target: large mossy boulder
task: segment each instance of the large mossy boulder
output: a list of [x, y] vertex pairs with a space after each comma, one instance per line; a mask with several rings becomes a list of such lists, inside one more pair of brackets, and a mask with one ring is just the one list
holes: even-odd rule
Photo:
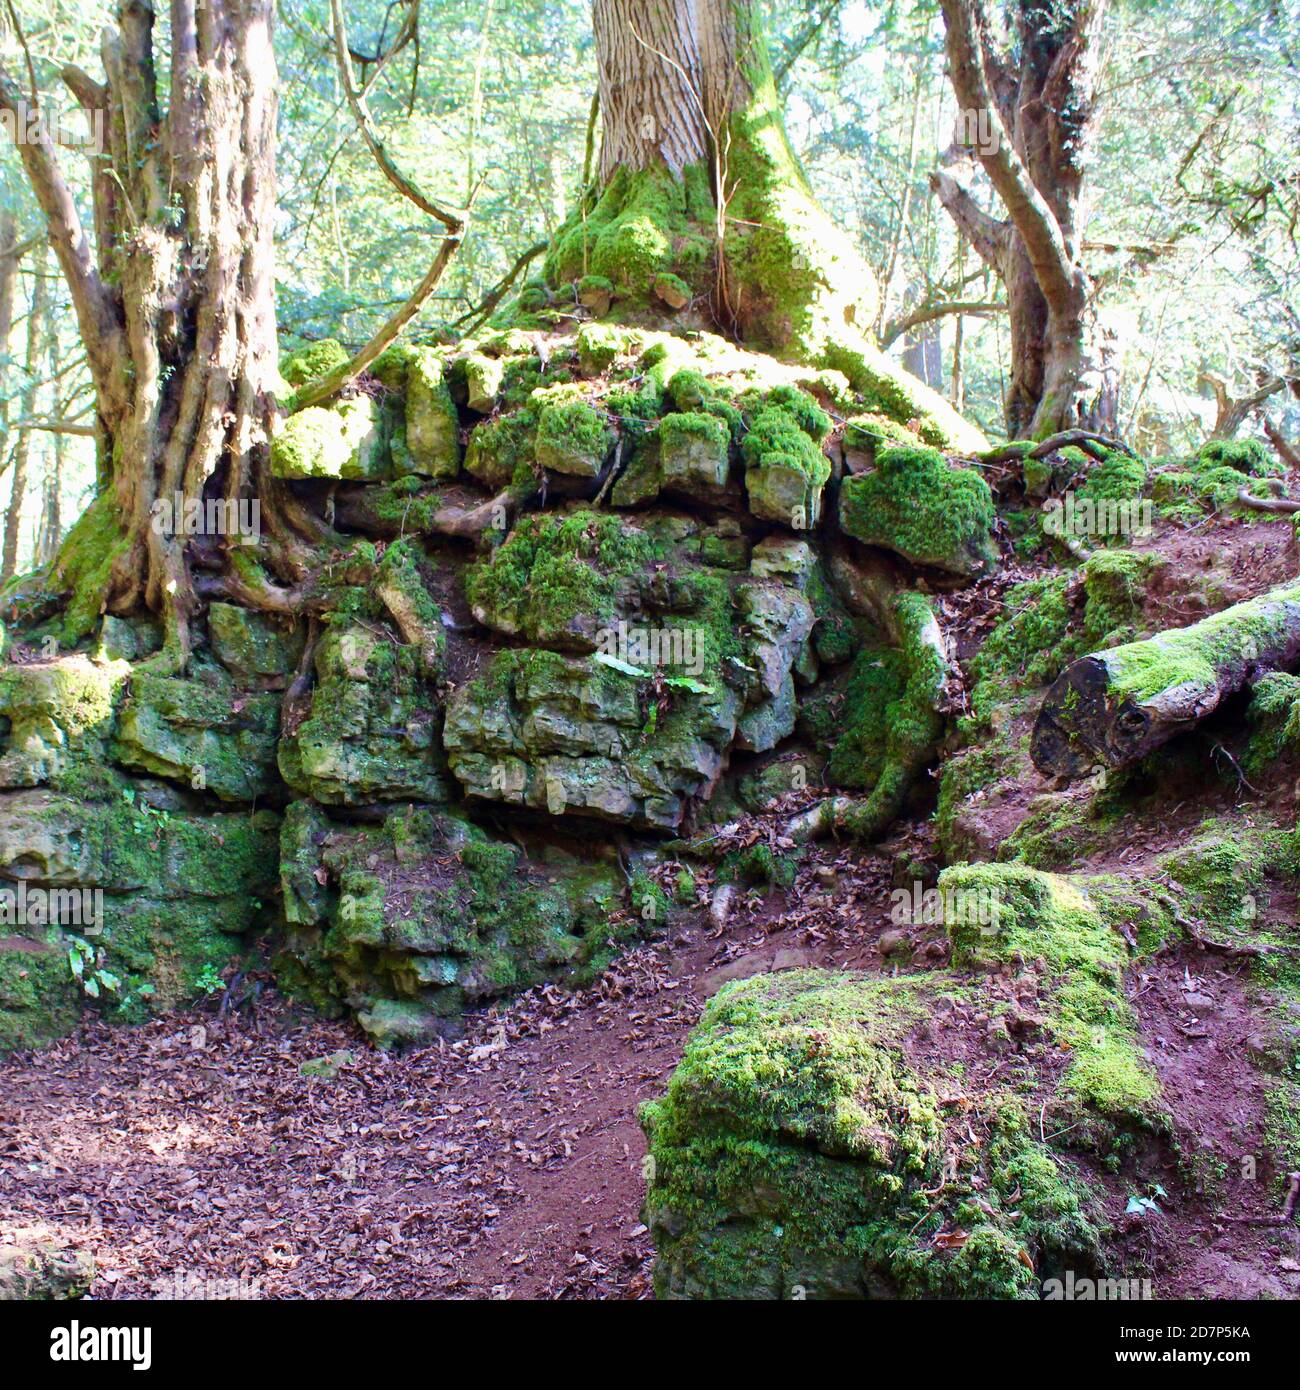
[[931, 566], [967, 579], [987, 569], [997, 557], [992, 535], [995, 516], [991, 490], [974, 470], [951, 466], [936, 449], [897, 447], [878, 452], [874, 471], [846, 478], [840, 490], [840, 522], [844, 532], [862, 542], [891, 550], [915, 564]]
[[375, 398], [363, 394], [339, 402], [329, 407], [311, 406], [288, 417], [274, 438], [271, 449], [271, 471], [276, 477], [294, 480], [380, 480], [392, 475], [388, 418]]
[[914, 1057], [916, 1026], [961, 987], [945, 975], [882, 978], [817, 971], [794, 971], [725, 985], [708, 1005], [664, 1096], [641, 1111], [649, 1147], [645, 1218], [656, 1244], [655, 1288], [660, 1297], [681, 1299], [1034, 1298], [1040, 1280], [1063, 1268], [1095, 1269], [1098, 1237], [1087, 1211], [1087, 1196], [1030, 1128], [1022, 1104], [1007, 1092], [985, 1095], [973, 1106], [954, 1107], [947, 1098], [970, 1087], [941, 1060]]

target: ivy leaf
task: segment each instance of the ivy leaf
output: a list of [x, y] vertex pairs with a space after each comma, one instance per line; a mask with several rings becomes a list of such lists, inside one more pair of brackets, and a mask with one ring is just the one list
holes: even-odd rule
[[598, 651], [593, 654], [594, 660], [606, 666], [625, 674], [649, 679], [651, 673], [606, 653]]

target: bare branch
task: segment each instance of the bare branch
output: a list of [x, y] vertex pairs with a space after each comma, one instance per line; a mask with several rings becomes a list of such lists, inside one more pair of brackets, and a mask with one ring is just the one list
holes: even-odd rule
[[966, 315], [982, 317], [1007, 312], [1007, 303], [999, 301], [942, 301], [923, 306], [889, 323], [881, 333], [879, 347], [884, 351], [901, 336], [924, 324], [952, 315]]
[[[17, 147], [29, 181], [49, 227], [49, 237], [68, 285], [97, 390], [104, 399], [117, 399], [123, 392], [120, 364], [122, 356], [117, 350], [121, 331], [115, 304], [100, 276], [72, 194], [44, 122], [37, 122]], [[0, 108], [13, 114], [14, 132], [26, 102], [7, 70], [0, 63]]]
[[399, 168], [388, 152], [366, 104], [364, 93], [357, 87], [347, 35], [341, 0], [331, 0], [336, 54], [341, 79], [350, 108], [366, 143], [387, 179], [402, 195], [443, 224], [455, 240], [463, 235], [467, 214], [446, 209], [426, 196], [410, 178]]

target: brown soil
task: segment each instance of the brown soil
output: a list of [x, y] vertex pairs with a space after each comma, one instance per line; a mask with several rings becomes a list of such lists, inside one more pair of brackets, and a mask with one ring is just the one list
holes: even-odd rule
[[[41, 1053], [9, 1056], [0, 1067], [0, 1229], [46, 1234], [96, 1256], [95, 1298], [170, 1296], [179, 1277], [225, 1295], [241, 1290], [261, 1297], [648, 1298], [651, 1248], [638, 1214], [644, 1191], [638, 1103], [661, 1092], [706, 997], [727, 978], [790, 965], [923, 969], [943, 963], [942, 928], [911, 931], [912, 954], [882, 957], [876, 944], [889, 923], [889, 861], [824, 845], [790, 892], [740, 894], [722, 932], [701, 907], [684, 914], [667, 935], [626, 955], [592, 988], [574, 995], [549, 986], [469, 1020], [464, 1038], [395, 1057], [368, 1049], [350, 1024], [307, 1020], [271, 993], [252, 1013], [191, 1012], [135, 1029], [93, 1027]], [[1273, 1173], [1238, 1182], [1243, 1155], [1262, 1154], [1264, 1081], [1245, 1051], [1254, 1030], [1240, 962], [1197, 954], [1156, 957], [1132, 983], [1148, 1052], [1160, 1072], [1183, 1141], [1205, 1157], [1191, 1169], [1148, 1155], [1137, 1174], [1103, 1178], [1109, 1217], [1117, 1223], [1138, 1183], [1161, 1182], [1163, 1216], [1128, 1223], [1127, 1254], [1154, 1260], [1157, 1296], [1210, 1297], [1227, 1293], [1300, 1294], [1298, 1230], [1231, 1224], [1223, 1216], [1270, 1217], [1280, 1208]], [[1048, 1084], [1054, 1060], [1032, 1026], [1020, 1036], [988, 1039], [957, 1004], [910, 1039], [917, 1060], [962, 1058], [970, 1076], [994, 1076], [1030, 1062]], [[1034, 1013], [1027, 985], [994, 976], [987, 989]], [[301, 1075], [302, 1063], [346, 1050], [334, 1080]], [[1188, 1012], [1188, 992], [1213, 999], [1212, 1011]]]

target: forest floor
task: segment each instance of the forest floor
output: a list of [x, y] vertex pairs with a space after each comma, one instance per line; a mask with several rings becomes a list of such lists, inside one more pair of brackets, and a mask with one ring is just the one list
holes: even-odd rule
[[[726, 980], [766, 969], [810, 965], [890, 970], [889, 859], [823, 845], [790, 891], [743, 897], [721, 931], [703, 909], [682, 914], [665, 935], [628, 953], [593, 987], [575, 995], [548, 987], [468, 1019], [464, 1038], [396, 1056], [369, 1049], [351, 1024], [311, 1020], [269, 991], [255, 1008], [218, 1017], [213, 1007], [131, 1029], [90, 1025], [58, 1046], [0, 1061], [0, 1229], [49, 1237], [96, 1256], [93, 1297], [649, 1298], [652, 1249], [638, 1210], [644, 1194], [638, 1103], [662, 1092], [704, 1001]], [[1248, 1225], [1277, 1214], [1267, 1183], [1234, 1181], [1241, 1154], [1264, 1151], [1263, 1082], [1247, 1056], [1251, 1025], [1240, 963], [1187, 950], [1148, 960], [1131, 984], [1148, 1055], [1160, 1073], [1182, 1148], [1204, 1157], [1196, 1176], [1169, 1158], [1159, 1220], [1123, 1217], [1129, 1191], [1124, 1180], [1093, 1172], [1124, 1248], [1156, 1265], [1156, 1297], [1300, 1297], [1300, 1227]], [[943, 963], [942, 928], [912, 930], [913, 969]], [[303, 1075], [302, 1065], [321, 1059], [326, 1076]], [[747, 833], [774, 834], [774, 825], [755, 820]], [[1194, 1016], [1185, 1002], [1192, 986], [1201, 1001]], [[1006, 1060], [990, 1050], [989, 1075]]]

